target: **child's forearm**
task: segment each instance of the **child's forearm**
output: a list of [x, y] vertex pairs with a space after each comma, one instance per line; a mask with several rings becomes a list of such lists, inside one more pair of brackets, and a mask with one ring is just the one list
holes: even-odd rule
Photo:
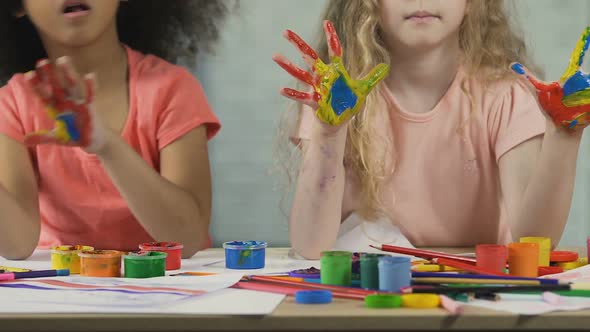
[[32, 254], [38, 244], [40, 231], [40, 219], [38, 211], [26, 211], [0, 184], [0, 256], [9, 259], [26, 259]]
[[336, 240], [341, 220], [343, 195], [344, 191], [345, 173], [343, 162], [347, 130], [345, 126], [327, 133], [319, 124], [315, 128], [311, 138], [304, 148], [302, 161], [297, 182], [297, 186], [290, 214], [290, 238], [293, 248], [302, 256], [309, 259], [317, 259], [322, 251], [331, 249]]
[[184, 244], [183, 257], [190, 257], [199, 250], [204, 249], [208, 242], [208, 232], [210, 216], [210, 207], [201, 206], [191, 194], [164, 178], [152, 168], [130, 147], [118, 136], [113, 134], [110, 142], [106, 149], [97, 154], [109, 176], [139, 222], [156, 241], [165, 241], [180, 242]]
[[575, 181], [577, 157], [581, 139], [581, 133], [570, 134], [558, 129], [551, 129], [545, 134], [538, 162], [529, 180], [517, 215], [518, 219], [512, 223], [512, 234], [516, 242], [520, 236], [537, 236], [550, 237], [554, 246], [558, 243], [561, 237], [567, 221], [571, 205]]

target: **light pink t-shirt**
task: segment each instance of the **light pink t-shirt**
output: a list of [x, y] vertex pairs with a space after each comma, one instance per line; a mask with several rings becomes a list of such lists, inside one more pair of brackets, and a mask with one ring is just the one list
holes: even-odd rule
[[[37, 178], [42, 226], [39, 247], [44, 248], [60, 244], [77, 244], [90, 245], [100, 249], [137, 250], [138, 244], [154, 240], [137, 221], [102, 166], [98, 158], [78, 148], [44, 145], [30, 149]], [[212, 138], [220, 128], [220, 122], [211, 110], [201, 85], [188, 71], [154, 56], [142, 54], [127, 47], [129, 67], [129, 88], [130, 108], [122, 134], [123, 139], [152, 167], [159, 172], [161, 150], [193, 129], [202, 125], [207, 126], [208, 138]], [[23, 75], [18, 74], [11, 79], [8, 84], [0, 89], [0, 133], [20, 142], [26, 133], [53, 127], [53, 122], [46, 114], [42, 104], [31, 92], [25, 84]]]
[[[460, 70], [450, 88], [436, 106], [428, 113], [416, 113], [401, 109], [394, 97], [383, 83], [377, 93], [382, 93], [387, 102], [386, 107], [377, 117], [376, 133], [385, 138], [392, 138], [393, 146], [387, 156], [391, 164], [393, 154], [397, 161], [394, 172], [385, 180], [383, 199], [386, 210], [392, 221], [415, 246], [471, 246], [481, 243], [507, 243], [512, 241], [503, 210], [499, 177], [498, 161], [508, 151], [523, 142], [544, 133], [546, 123], [534, 96], [521, 81], [508, 81], [498, 82], [486, 88], [474, 78], [469, 78]], [[358, 206], [360, 188], [352, 173], [347, 171], [343, 205], [345, 212]], [[310, 108], [303, 108], [299, 127], [294, 136], [300, 138], [310, 138], [315, 116]], [[471, 104], [469, 96], [463, 92], [462, 85], [471, 95], [475, 109]], [[464, 122], [466, 131], [461, 135], [457, 130]]]

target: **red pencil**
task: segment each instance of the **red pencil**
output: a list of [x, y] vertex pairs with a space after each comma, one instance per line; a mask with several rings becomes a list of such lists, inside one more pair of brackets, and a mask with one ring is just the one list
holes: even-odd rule
[[431, 260], [435, 258], [444, 258], [462, 262], [474, 265], [476, 264], [476, 259], [467, 257], [442, 253], [440, 252], [416, 249], [400, 247], [396, 246], [385, 245], [381, 245], [381, 247], [370, 245], [372, 247], [376, 249], [388, 252], [396, 253], [400, 254], [409, 255], [422, 258], [427, 260]]
[[448, 266], [456, 268], [461, 269], [468, 272], [487, 275], [504, 276], [510, 276], [507, 274], [498, 272], [480, 268], [470, 264], [459, 262], [453, 259], [435, 258], [431, 260], [436, 264]]
[[328, 285], [316, 283], [302, 282], [298, 281], [284, 280], [263, 276], [250, 276], [249, 279], [256, 281], [279, 285], [283, 285], [298, 288], [313, 289], [330, 290], [334, 292], [338, 292], [350, 294], [358, 294], [364, 296], [377, 293], [376, 291], [354, 288], [339, 286]]
[[[313, 288], [301, 287], [300, 288], [264, 282], [256, 281], [243, 281], [239, 282], [233, 286], [235, 288], [274, 293], [283, 294], [287, 295], [294, 296], [297, 291], [304, 290], [309, 290]], [[337, 291], [331, 290], [333, 297], [338, 298], [358, 300], [364, 300], [366, 295], [353, 293], [348, 293]]]

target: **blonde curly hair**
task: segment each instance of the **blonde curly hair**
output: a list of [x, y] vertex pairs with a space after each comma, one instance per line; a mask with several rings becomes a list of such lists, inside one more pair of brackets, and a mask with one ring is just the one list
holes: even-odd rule
[[[524, 39], [511, 27], [507, 4], [502, 0], [467, 0], [466, 14], [459, 30], [460, 47], [463, 53], [463, 66], [469, 78], [475, 75], [485, 84], [502, 79], [513, 79], [513, 73], [508, 69], [511, 62], [519, 62], [532, 69], [537, 69], [529, 60]], [[344, 162], [348, 170], [353, 172], [359, 181], [361, 189], [360, 209], [355, 212], [369, 221], [387, 214], [381, 201], [383, 179], [392, 174], [396, 166], [385, 162], [381, 156], [394, 154], [391, 138], [384, 139], [375, 135], [376, 115], [384, 106], [384, 96], [376, 91], [367, 97], [364, 110], [355, 116], [349, 124]], [[390, 63], [390, 55], [386, 47], [382, 36], [380, 0], [330, 0], [321, 18], [332, 21], [339, 35], [344, 51], [343, 61], [352, 77], [361, 77], [367, 74], [372, 68], [380, 63]], [[301, 108], [292, 107], [283, 115], [279, 129], [279, 158], [283, 169], [288, 171], [288, 183], [293, 184], [298, 172], [298, 161], [299, 149], [286, 146], [290, 134], [298, 123], [297, 118]], [[328, 60], [328, 50], [322, 29], [318, 34], [315, 50], [324, 61]], [[463, 93], [469, 94], [462, 83]], [[375, 144], [387, 140], [389, 144]], [[458, 126], [458, 134], [462, 129], [463, 124]]]

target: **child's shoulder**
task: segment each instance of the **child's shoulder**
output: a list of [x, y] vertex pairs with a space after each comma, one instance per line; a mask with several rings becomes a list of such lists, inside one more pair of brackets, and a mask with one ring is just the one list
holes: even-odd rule
[[518, 102], [518, 100], [534, 99], [535, 95], [526, 82], [507, 72], [502, 72], [482, 69], [474, 73], [466, 73], [462, 85], [462, 89], [475, 101], [489, 107], [504, 103]]

